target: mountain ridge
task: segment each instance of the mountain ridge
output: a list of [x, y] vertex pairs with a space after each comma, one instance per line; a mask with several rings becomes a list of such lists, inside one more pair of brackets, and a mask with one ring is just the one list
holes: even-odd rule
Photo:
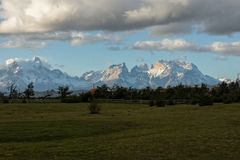
[[57, 89], [58, 86], [63, 85], [67, 85], [71, 87], [73, 89], [81, 89], [80, 85], [81, 86], [85, 86], [82, 88], [86, 89], [90, 87], [87, 81], [81, 81], [79, 77], [74, 77], [70, 76], [66, 73], [63, 72], [59, 69], [52, 69], [51, 65], [49, 64], [44, 60], [39, 57], [35, 57], [31, 60], [27, 59], [27, 60], [17, 58], [13, 59], [8, 59], [4, 65], [1, 65], [0, 70], [0, 90], [2, 91], [6, 91], [8, 87], [12, 84], [15, 84], [20, 91], [24, 90], [25, 87], [31, 82], [33, 82], [36, 90], [39, 91], [43, 91]]
[[[80, 78], [89, 81], [97, 86], [99, 85], [106, 84], [112, 87], [114, 84], [127, 87], [140, 88], [150, 87], [154, 88], [161, 87], [175, 86], [180, 84], [189, 85], [199, 85], [203, 83], [210, 85], [216, 85], [220, 81], [216, 79], [204, 74], [199, 70], [197, 66], [192, 63], [188, 63], [184, 61], [170, 61], [160, 60], [149, 68], [147, 64], [136, 65], [132, 69], [128, 70], [125, 63], [110, 66], [105, 70], [95, 72], [91, 72], [91, 74], [86, 77], [84, 75]], [[96, 78], [96, 72], [100, 78]], [[114, 76], [118, 78], [110, 78]]]
[[79, 77], [75, 76], [75, 77], [69, 75], [63, 72], [59, 69], [53, 69], [49, 63], [45, 60], [39, 57], [35, 57], [32, 59], [18, 59], [20, 58], [10, 59], [6, 60], [5, 64], [0, 66], [0, 91], [6, 91], [7, 87], [11, 84], [15, 83], [19, 90], [24, 90], [28, 83], [33, 82], [36, 90], [40, 91], [51, 90], [56, 90], [58, 86], [64, 85], [68, 85], [72, 90], [89, 90], [93, 85], [98, 86], [105, 84], [111, 87], [115, 85], [126, 87], [139, 88], [151, 87], [152, 88], [162, 87], [175, 86], [179, 84], [188, 85], [199, 85], [203, 83], [210, 85], [214, 85], [220, 82], [218, 80], [202, 73], [195, 64], [182, 61], [170, 61], [160, 60], [158, 61], [150, 67], [146, 64], [137, 65], [130, 69], [129, 70], [125, 63], [110, 65], [107, 69], [98, 71], [90, 71], [83, 74]]

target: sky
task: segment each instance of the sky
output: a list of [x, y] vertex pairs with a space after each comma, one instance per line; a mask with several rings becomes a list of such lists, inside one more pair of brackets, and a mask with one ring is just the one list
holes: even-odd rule
[[218, 78], [223, 77], [232, 79], [236, 79], [237, 75], [240, 71], [240, 5], [240, 0], [126, 0], [96, 0], [94, 1], [84, 0], [0, 0], [0, 65], [10, 58], [17, 58], [30, 59], [35, 56], [39, 56], [45, 59], [51, 64], [53, 68], [58, 68], [70, 74], [79, 76], [87, 71], [104, 69], [110, 65], [117, 64], [125, 62], [129, 68], [142, 63], [152, 64], [159, 60], [184, 60], [196, 64], [203, 73]]

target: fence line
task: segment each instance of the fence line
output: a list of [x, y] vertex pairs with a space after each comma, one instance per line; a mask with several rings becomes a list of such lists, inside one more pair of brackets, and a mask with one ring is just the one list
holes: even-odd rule
[[[117, 103], [132, 104], [148, 104], [152, 101], [150, 100], [132, 100], [116, 99], [96, 99], [96, 102], [103, 103]], [[176, 99], [171, 101], [173, 101], [173, 103], [178, 104], [186, 104], [191, 103], [191, 100], [187, 99]], [[167, 103], [170, 101], [168, 100], [161, 100]]]
[[[44, 99], [46, 100], [38, 99], [30, 99], [25, 101], [28, 103], [59, 103], [62, 101], [59, 99]], [[6, 103], [6, 101], [9, 103], [23, 103], [23, 99], [10, 99], [6, 100], [0, 100], [0, 103]]]
[[[99, 103], [115, 103], [132, 104], [149, 104], [151, 100], [133, 100], [117, 99], [96, 99], [95, 101]], [[30, 99], [25, 101], [28, 103], [61, 103], [61, 100], [59, 99]], [[186, 104], [191, 103], [191, 100], [187, 99], [174, 99], [176, 100], [172, 100], [174, 104]], [[8, 102], [11, 103], [23, 103], [23, 99], [8, 99]], [[0, 99], [0, 103], [4, 103], [5, 101], [2, 99]], [[161, 100], [163, 101], [168, 104], [169, 100]]]

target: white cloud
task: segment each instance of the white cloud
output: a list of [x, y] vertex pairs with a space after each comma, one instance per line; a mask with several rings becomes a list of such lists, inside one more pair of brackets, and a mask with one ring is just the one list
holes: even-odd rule
[[124, 0], [100, 0], [96, 1], [82, 0], [40, 0], [2, 0], [2, 11], [4, 19], [0, 25], [0, 33], [4, 34], [15, 33], [27, 33], [42, 32], [65, 31], [69, 31], [76, 30], [74, 31], [116, 30], [121, 30], [123, 26], [119, 25], [119, 24], [123, 23], [124, 17], [124, 12], [129, 9], [134, 7], [142, 0], [134, 0], [130, 1]]
[[47, 33], [43, 33], [25, 34], [21, 34], [9, 36], [5, 36], [4, 42], [0, 43], [0, 48], [43, 48], [47, 46], [49, 41], [65, 41], [69, 42], [72, 46], [75, 46], [85, 44], [93, 44], [102, 42], [107, 43], [111, 43], [116, 44], [121, 42], [122, 41], [121, 37], [114, 34], [108, 33], [100, 33], [94, 34], [78, 32], [51, 32]]
[[181, 39], [172, 40], [170, 39], [165, 39], [161, 41], [142, 41], [136, 42], [133, 47], [133, 48], [137, 50], [154, 51], [188, 51], [197, 51], [199, 50], [195, 44]]
[[17, 63], [19, 64], [28, 62], [32, 62], [41, 61], [41, 64], [45, 66], [47, 68], [52, 68], [52, 67], [48, 62], [47, 58], [40, 56], [35, 56], [31, 59], [15, 58], [8, 59], [5, 61], [5, 65], [9, 65]]
[[[67, 41], [73, 46], [77, 45], [102, 42], [111, 43], [117, 43], [122, 40], [121, 36], [116, 36], [116, 34], [122, 35], [122, 31], [127, 31], [148, 28], [151, 30], [153, 35], [180, 34], [191, 33], [193, 29], [197, 32], [204, 32], [210, 34], [228, 35], [240, 32], [240, 23], [239, 19], [240, 15], [240, 0], [145, 0], [95, 0], [97, 1], [86, 0], [0, 0], [0, 34], [6, 41], [0, 44], [0, 48], [41, 48], [46, 46], [49, 41]], [[145, 43], [141, 42], [135, 45], [135, 49], [177, 51], [188, 51], [224, 53], [234, 55], [239, 55], [239, 44], [235, 43], [214, 43], [207, 46], [199, 46], [193, 43], [182, 40], [172, 40], [166, 39], [165, 41], [157, 42], [150, 41]], [[112, 44], [108, 49], [118, 50], [122, 48]]]
[[228, 54], [240, 56], [240, 42], [213, 42], [215, 43], [211, 44], [210, 50], [213, 52], [223, 53], [224, 54]]
[[240, 0], [229, 0], [225, 1], [221, 0], [161, 0], [146, 0], [146, 2], [142, 7], [132, 11], [127, 11], [128, 22], [133, 23], [137, 26], [144, 26], [142, 27], [150, 26], [154, 26], [154, 33], [163, 34], [168, 34], [192, 32], [193, 28], [201, 32], [205, 32], [211, 34], [232, 34], [240, 31], [240, 24], [239, 20], [240, 13], [239, 9], [240, 5]]
[[[214, 42], [208, 45], [202, 45], [191, 42], [181, 39], [177, 39], [173, 40], [169, 39], [165, 39], [161, 41], [140, 41], [135, 43], [132, 48], [136, 50], [148, 51], [153, 52], [151, 51], [156, 51], [160, 52], [164, 51], [169, 52], [187, 52], [196, 53], [205, 52], [218, 53], [222, 54], [226, 56], [229, 55], [236, 56], [240, 56], [240, 42]], [[221, 59], [223, 59], [223, 56], [221, 56]]]
[[92, 43], [90, 44], [101, 42], [110, 42], [117, 43], [121, 42], [122, 38], [113, 34], [100, 34], [102, 33], [92, 35], [88, 34], [79, 33], [78, 31], [78, 33], [74, 32], [75, 33], [72, 33], [71, 39], [71, 43], [73, 46], [78, 45]]
[[11, 40], [8, 40], [2, 43], [0, 43], [0, 48], [9, 48], [7, 49], [16, 48], [23, 48], [27, 49], [38, 48], [42, 48], [46, 47], [47, 44], [45, 42], [39, 41], [28, 41], [24, 39], [15, 39]]
[[191, 28], [196, 27], [200, 31], [206, 32], [212, 34], [232, 34], [240, 31], [240, 23], [239, 19], [240, 13], [240, 0], [174, 0], [99, 0], [95, 1], [85, 0], [6, 0], [0, 0], [1, 4], [0, 11], [1, 15], [0, 26], [0, 34], [26, 33], [47, 32], [53, 32], [60, 31], [64, 32], [77, 31], [119, 31], [137, 29], [149, 27], [158, 27], [154, 32], [161, 34], [172, 33], [191, 32]]

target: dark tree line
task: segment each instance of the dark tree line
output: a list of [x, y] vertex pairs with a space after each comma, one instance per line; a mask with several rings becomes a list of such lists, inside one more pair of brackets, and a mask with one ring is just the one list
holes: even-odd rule
[[17, 85], [14, 83], [10, 84], [8, 88], [6, 88], [10, 91], [9, 92], [8, 96], [4, 95], [5, 94], [0, 92], [0, 100], [4, 100], [2, 101], [8, 103], [10, 101], [8, 100], [13, 100], [22, 99], [24, 103], [25, 101], [26, 103], [26, 99], [28, 99], [28, 100], [34, 97], [35, 93], [34, 88], [34, 86], [32, 82], [28, 84], [26, 89], [22, 92], [18, 91], [17, 89]]
[[29, 83], [27, 87], [24, 92], [23, 92], [26, 98], [29, 99], [33, 96], [35, 95], [33, 82]]
[[[18, 90], [17, 89], [17, 85], [15, 85], [15, 83], [10, 84], [8, 88], [9, 92], [8, 95], [4, 95], [6, 94], [0, 92], [0, 100], [7, 103], [9, 102], [9, 100], [12, 102], [16, 100], [22, 100], [22, 102], [26, 103], [27, 101], [25, 100], [35, 99], [39, 99], [44, 100], [51, 97], [52, 95], [53, 94], [49, 91], [45, 92], [47, 93], [41, 97], [35, 97], [34, 85], [32, 81], [31, 83], [29, 83], [23, 92], [21, 92]], [[64, 101], [64, 99], [73, 93], [68, 86], [59, 86], [57, 90], [57, 92], [59, 96], [60, 97], [56, 97], [60, 99], [62, 100], [60, 101]]]
[[[214, 102], [219, 103], [227, 103], [240, 102], [240, 81], [235, 81], [237, 82], [227, 83], [223, 82], [214, 87], [210, 88], [207, 85], [203, 84], [199, 86], [189, 86], [179, 85], [174, 87], [160, 88], [153, 89], [149, 87], [143, 89], [127, 88], [116, 86], [110, 88], [106, 85], [99, 87], [93, 89], [88, 92], [73, 96], [68, 86], [59, 86], [57, 92], [62, 102], [70, 103], [81, 102], [89, 102], [95, 99], [104, 99], [139, 100], [160, 101], [164, 101], [169, 104], [180, 103], [187, 103], [196, 104], [207, 103], [209, 104]], [[24, 92], [18, 94], [17, 88], [15, 84], [9, 85], [9, 94], [8, 99], [29, 99], [34, 98], [35, 95], [33, 83], [29, 83]], [[1, 92], [0, 94], [0, 99], [6, 98]], [[49, 92], [45, 98], [50, 97]]]
[[96, 88], [94, 91], [82, 94], [82, 97], [92, 96], [96, 99], [112, 99], [135, 100], [151, 100], [174, 101], [181, 101], [187, 103], [192, 103], [194, 104], [199, 102], [199, 101], [212, 99], [211, 101], [219, 103], [221, 102], [226, 103], [240, 102], [240, 82], [236, 81], [229, 84], [223, 82], [212, 88], [209, 88], [207, 85], [203, 84], [200, 86], [189, 86], [179, 85], [175, 87], [162, 88], [160, 87], [156, 89], [152, 89], [148, 87], [143, 89], [126, 88], [117, 86], [111, 88], [105, 85]]

